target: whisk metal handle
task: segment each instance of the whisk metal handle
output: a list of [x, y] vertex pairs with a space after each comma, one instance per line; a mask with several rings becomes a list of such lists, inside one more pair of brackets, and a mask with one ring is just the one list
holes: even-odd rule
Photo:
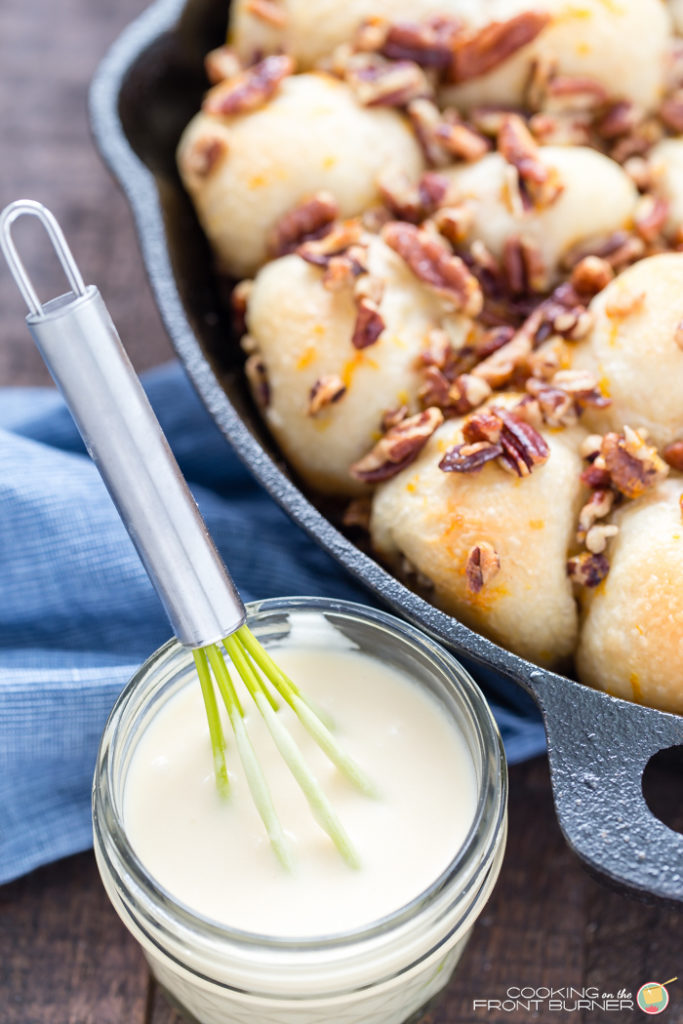
[[[218, 642], [236, 630], [245, 620], [245, 609], [194, 501], [146, 395], [129, 360], [99, 290], [93, 285], [85, 286], [56, 219], [43, 205], [26, 199], [11, 204], [0, 215], [0, 246], [30, 310], [26, 323], [70, 411], [159, 596], [178, 639], [192, 649]], [[37, 217], [46, 229], [71, 286], [71, 291], [41, 305], [18, 255], [10, 232], [13, 221], [26, 214]]]

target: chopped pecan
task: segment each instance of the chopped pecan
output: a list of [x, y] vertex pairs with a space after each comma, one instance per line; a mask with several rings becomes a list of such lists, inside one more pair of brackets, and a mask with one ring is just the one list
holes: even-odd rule
[[594, 127], [600, 137], [605, 140], [612, 141], [631, 132], [636, 129], [642, 117], [641, 113], [632, 101], [620, 100], [610, 105], [604, 113], [595, 123]]
[[590, 371], [578, 370], [560, 370], [553, 376], [551, 384], [555, 387], [562, 390], [569, 395], [580, 409], [588, 407], [604, 408], [611, 404], [610, 400], [600, 390], [597, 379]]
[[545, 109], [554, 112], [559, 112], [581, 110], [594, 110], [603, 107], [608, 98], [608, 92], [603, 84], [586, 76], [551, 75], [547, 83], [545, 100], [543, 105]]
[[226, 139], [210, 135], [200, 135], [194, 141], [184, 157], [184, 169], [187, 174], [197, 179], [205, 179], [216, 169], [228, 153], [229, 148]]
[[403, 404], [393, 409], [388, 410], [383, 414], [381, 424], [381, 429], [384, 434], [401, 422], [408, 416], [409, 410], [407, 405]]
[[342, 524], [348, 528], [358, 528], [364, 530], [369, 531], [370, 524], [372, 503], [370, 498], [366, 497], [351, 499], [344, 512], [342, 518]]
[[259, 352], [255, 352], [249, 355], [245, 363], [245, 373], [255, 399], [262, 407], [266, 408], [270, 402], [270, 391], [265, 364]]
[[679, 440], [673, 442], [665, 447], [662, 452], [663, 458], [668, 465], [675, 470], [683, 473], [683, 440]]
[[368, 454], [350, 467], [350, 472], [353, 477], [367, 483], [377, 483], [388, 479], [396, 475], [414, 460], [437, 428], [443, 421], [443, 414], [437, 408], [429, 408], [418, 414], [402, 420], [381, 438]]
[[540, 250], [536, 244], [527, 239], [515, 235], [507, 237], [504, 244], [501, 264], [508, 290], [514, 296], [545, 291], [548, 285], [548, 272]]
[[381, 51], [384, 56], [392, 60], [410, 60], [422, 67], [444, 72], [449, 69], [452, 59], [454, 40], [462, 32], [462, 23], [455, 19], [439, 16], [421, 23], [399, 22], [390, 25], [381, 46]]
[[376, 302], [366, 295], [361, 295], [356, 298], [357, 314], [351, 340], [353, 347], [359, 350], [364, 349], [376, 343], [384, 330], [386, 325]]
[[364, 249], [358, 248], [362, 234], [362, 226], [356, 218], [331, 224], [328, 230], [323, 229], [324, 233], [319, 237], [304, 242], [296, 247], [296, 254], [305, 261], [313, 265], [324, 269], [328, 268], [332, 259], [342, 254], [349, 254], [349, 258], [360, 263], [363, 268], [361, 272], [365, 271], [364, 256]]
[[367, 273], [366, 258], [367, 252], [364, 246], [352, 245], [342, 253], [330, 255], [322, 280], [323, 286], [330, 291], [338, 291], [354, 285], [359, 277]]
[[468, 590], [475, 594], [480, 592], [497, 574], [500, 570], [500, 558], [494, 547], [489, 542], [483, 541], [473, 547], [468, 554], [465, 570]]
[[634, 212], [634, 225], [637, 232], [646, 243], [652, 243], [662, 234], [667, 220], [669, 206], [665, 200], [650, 194], [646, 194], [639, 199]]
[[459, 245], [465, 241], [474, 221], [474, 211], [471, 205], [465, 203], [455, 206], [451, 205], [438, 209], [433, 218], [434, 225], [442, 236], [453, 245]]
[[494, 445], [499, 443], [503, 425], [503, 421], [496, 411], [489, 409], [484, 409], [469, 417], [463, 425], [463, 437], [466, 442], [471, 444], [484, 441]]
[[[578, 419], [578, 412], [574, 399], [565, 391], [560, 388], [553, 386], [531, 377], [526, 383], [527, 390], [536, 402], [541, 421], [551, 428], [567, 427], [576, 423]], [[530, 419], [528, 410], [523, 418]], [[527, 410], [534, 408], [526, 406]]]
[[247, 12], [265, 23], [275, 28], [282, 28], [286, 25], [287, 19], [287, 15], [285, 9], [275, 0], [247, 0], [246, 7]]
[[419, 391], [418, 396], [422, 404], [426, 406], [433, 405], [441, 408], [446, 416], [463, 415], [482, 404], [491, 395], [491, 388], [481, 379], [468, 374], [461, 374], [452, 381], [436, 366], [427, 366], [424, 375], [424, 382]]
[[636, 432], [626, 425], [623, 435], [612, 432], [606, 434], [603, 439], [601, 453], [613, 487], [628, 498], [638, 498], [667, 475], [669, 468], [659, 455], [654, 447], [648, 446]]
[[434, 135], [436, 143], [440, 145], [447, 154], [454, 158], [468, 162], [473, 162], [481, 158], [491, 148], [488, 140], [473, 127], [462, 120], [453, 111], [447, 111], [442, 120], [435, 128]]
[[611, 475], [605, 466], [603, 456], [599, 456], [583, 470], [580, 476], [581, 482], [591, 489], [603, 490], [611, 487], [612, 483]]
[[240, 337], [246, 332], [246, 315], [249, 298], [253, 287], [253, 281], [249, 279], [243, 279], [232, 290], [230, 299], [233, 324], [236, 334]]
[[417, 98], [431, 95], [432, 89], [424, 73], [418, 65], [410, 61], [389, 62], [377, 54], [367, 53], [358, 53], [350, 56], [345, 66], [345, 80], [360, 103], [367, 107], [384, 106], [398, 107], [406, 105]]
[[504, 451], [499, 462], [501, 466], [513, 472], [520, 477], [528, 476], [537, 466], [546, 462], [550, 453], [548, 446], [541, 434], [530, 424], [524, 421], [518, 416], [511, 412], [501, 410], [499, 414], [503, 422], [503, 426], [500, 437], [500, 442]]
[[294, 72], [294, 62], [288, 55], [272, 55], [232, 77], [213, 86], [205, 96], [202, 106], [203, 111], [208, 114], [220, 116], [229, 116], [246, 113], [265, 105], [276, 92], [282, 81]]
[[605, 579], [609, 572], [609, 563], [603, 554], [594, 554], [587, 552], [583, 552], [568, 559], [567, 566], [567, 573], [571, 580], [578, 585], [592, 588], [597, 586]]
[[678, 89], [664, 99], [659, 109], [659, 116], [665, 125], [676, 134], [683, 134], [683, 89]]
[[471, 274], [463, 260], [453, 254], [441, 241], [424, 230], [403, 222], [391, 222], [384, 227], [382, 234], [385, 241], [407, 264], [415, 276], [452, 305], [456, 311], [474, 317], [482, 310], [483, 296], [477, 279]]
[[502, 387], [510, 381], [518, 367], [524, 364], [533, 347], [533, 339], [529, 332], [518, 330], [511, 339], [497, 350], [474, 367], [473, 374], [486, 381], [489, 386], [495, 389]]
[[599, 524], [591, 527], [588, 531], [585, 538], [585, 544], [588, 551], [595, 555], [601, 554], [605, 551], [608, 540], [619, 532], [619, 528], [613, 524]]
[[577, 245], [568, 250], [563, 259], [563, 263], [568, 269], [572, 269], [580, 260], [589, 255], [597, 256], [607, 261], [616, 273], [642, 257], [645, 253], [645, 245], [642, 239], [624, 230], [618, 230], [606, 237], [591, 239]]
[[309, 394], [308, 416], [316, 416], [323, 408], [340, 400], [346, 392], [346, 387], [340, 377], [334, 374], [323, 376], [314, 382]]
[[321, 191], [302, 200], [280, 218], [268, 236], [268, 252], [271, 257], [279, 257], [297, 250], [305, 241], [319, 238], [329, 232], [339, 213], [338, 205], [334, 197], [329, 193]]
[[205, 57], [204, 64], [207, 77], [212, 85], [234, 77], [242, 70], [242, 63], [234, 50], [226, 44], [209, 52]]
[[598, 434], [591, 434], [582, 440], [579, 447], [579, 454], [581, 458], [592, 463], [600, 454], [602, 442], [602, 436]]
[[487, 463], [500, 457], [504, 452], [501, 444], [494, 444], [484, 441], [469, 443], [461, 443], [450, 448], [444, 455], [439, 463], [439, 468], [444, 472], [473, 473], [479, 472]]
[[582, 297], [589, 299], [605, 288], [614, 277], [614, 270], [608, 261], [597, 256], [589, 255], [581, 259], [572, 269], [570, 281], [577, 293]]
[[407, 107], [407, 112], [418, 140], [428, 164], [437, 167], [445, 166], [451, 162], [451, 157], [445, 150], [441, 142], [437, 139], [436, 132], [441, 123], [441, 112], [434, 102], [425, 98], [418, 98], [409, 103]]
[[587, 533], [594, 525], [597, 520], [606, 517], [611, 511], [614, 504], [615, 494], [613, 490], [604, 488], [593, 490], [589, 499], [582, 508], [579, 515], [577, 534], [577, 540], [580, 544], [585, 540]]
[[454, 52], [448, 75], [452, 82], [459, 83], [481, 76], [498, 66], [514, 53], [534, 40], [550, 21], [550, 14], [531, 10], [519, 14], [505, 21], [492, 21], [481, 28], [460, 33], [454, 39]]
[[557, 200], [564, 189], [563, 185], [556, 170], [546, 165], [541, 158], [539, 148], [521, 117], [510, 113], [503, 120], [498, 139], [498, 150], [504, 158], [517, 172], [522, 200], [525, 207], [545, 208]]
[[395, 170], [391, 170], [381, 175], [378, 181], [378, 186], [383, 199], [391, 212], [400, 220], [418, 224], [436, 211], [447, 196], [449, 185], [449, 180], [437, 172], [431, 171], [424, 173], [415, 185], [404, 174]]
[[589, 113], [573, 111], [551, 114], [544, 111], [534, 114], [528, 121], [529, 130], [537, 141], [543, 145], [569, 145], [588, 146], [592, 144], [591, 132], [592, 119]]
[[446, 472], [477, 472], [489, 461], [497, 459], [501, 467], [521, 477], [528, 476], [536, 466], [543, 464], [549, 456], [549, 449], [541, 434], [530, 424], [514, 413], [503, 409], [491, 409], [475, 414], [464, 423], [463, 430], [464, 443], [450, 448], [439, 463], [439, 468]]

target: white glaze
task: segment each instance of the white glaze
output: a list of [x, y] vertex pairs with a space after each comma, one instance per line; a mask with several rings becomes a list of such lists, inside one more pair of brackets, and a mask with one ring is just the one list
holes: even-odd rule
[[278, 662], [334, 719], [340, 741], [374, 779], [380, 795], [376, 800], [357, 793], [323, 757], [286, 708], [282, 713], [358, 849], [363, 867], [355, 872], [344, 863], [319, 828], [254, 710], [248, 709], [248, 727], [271, 788], [275, 805], [294, 846], [298, 869], [287, 875], [274, 857], [231, 748], [228, 760], [233, 794], [224, 802], [215, 791], [205, 717], [199, 686], [191, 683], [168, 701], [138, 742], [126, 779], [124, 818], [127, 835], [145, 867], [178, 901], [226, 926], [276, 936], [312, 936], [356, 929], [398, 909], [420, 894], [447, 866], [464, 841], [475, 814], [476, 776], [465, 740], [432, 696], [396, 671], [335, 641], [322, 648], [280, 647], [272, 651]]

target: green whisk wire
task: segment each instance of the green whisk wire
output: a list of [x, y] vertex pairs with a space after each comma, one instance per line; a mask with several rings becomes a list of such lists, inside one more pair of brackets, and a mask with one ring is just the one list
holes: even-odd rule
[[[279, 705], [270, 687], [280, 695], [318, 746], [339, 771], [360, 791], [371, 796], [376, 793], [373, 783], [356, 762], [344, 751], [331, 731], [291, 679], [279, 668], [245, 623], [222, 642], [232, 665], [262, 717], [282, 757], [306, 798], [317, 822], [328, 835], [347, 864], [355, 868], [360, 866], [359, 856], [334, 809], [304, 758], [291, 734], [278, 714]], [[219, 646], [215, 644], [193, 651], [205, 705], [212, 749], [217, 789], [223, 795], [227, 795], [229, 787], [225, 755], [226, 744], [215, 694], [214, 681], [227, 711], [237, 750], [251, 795], [278, 859], [289, 870], [293, 865], [287, 841], [272, 800], [267, 783], [248, 735], [244, 720], [245, 714]]]

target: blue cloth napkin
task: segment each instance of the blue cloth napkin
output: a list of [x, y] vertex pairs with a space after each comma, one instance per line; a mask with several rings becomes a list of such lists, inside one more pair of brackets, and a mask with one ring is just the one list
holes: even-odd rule
[[[0, 389], [0, 883], [91, 845], [90, 786], [100, 734], [117, 695], [139, 664], [170, 636], [169, 624], [59, 394], [48, 389]], [[246, 600], [282, 595], [318, 594], [368, 602], [371, 597], [284, 515], [240, 464], [201, 405], [180, 367], [172, 363], [145, 376], [144, 385], [216, 542]], [[473, 673], [493, 697], [492, 707], [501, 728], [510, 762], [520, 761], [544, 750], [544, 731], [534, 705], [520, 689], [497, 675], [474, 668]]]

